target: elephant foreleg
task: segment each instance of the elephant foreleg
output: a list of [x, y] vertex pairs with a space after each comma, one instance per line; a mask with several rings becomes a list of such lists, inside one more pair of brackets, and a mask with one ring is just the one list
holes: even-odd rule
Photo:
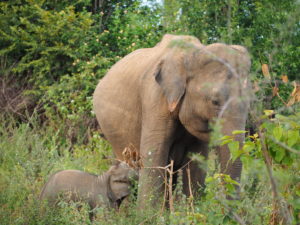
[[205, 187], [205, 183], [204, 185], [206, 174], [206, 169], [201, 161], [193, 160], [190, 159], [190, 154], [199, 154], [203, 156], [203, 160], [207, 160], [208, 152], [207, 143], [204, 143], [200, 141], [199, 141], [194, 144], [188, 148], [188, 153], [185, 160], [186, 164], [183, 169], [183, 191], [186, 196], [190, 196], [193, 195], [194, 197], [200, 195], [203, 191]]
[[162, 168], [168, 165], [168, 157], [174, 131], [174, 122], [170, 120], [162, 122], [158, 124], [150, 120], [149, 121], [145, 121], [143, 125], [142, 136], [140, 151], [141, 158], [143, 163], [143, 167], [140, 171], [139, 178], [138, 199], [138, 203], [140, 210], [148, 206], [156, 208], [161, 206], [163, 199], [165, 187], [165, 170]]

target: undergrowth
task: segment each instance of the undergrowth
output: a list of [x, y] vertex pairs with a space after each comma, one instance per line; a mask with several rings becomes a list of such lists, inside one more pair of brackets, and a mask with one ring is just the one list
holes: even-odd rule
[[[135, 200], [123, 204], [119, 212], [112, 210], [108, 211], [102, 208], [96, 209], [96, 218], [92, 223], [89, 219], [89, 208], [85, 205], [79, 212], [75, 205], [62, 202], [55, 208], [50, 208], [38, 199], [43, 185], [54, 171], [65, 169], [77, 169], [97, 174], [107, 170], [113, 157], [110, 146], [96, 133], [91, 132], [88, 143], [78, 143], [74, 145], [67, 140], [60, 132], [64, 129], [63, 125], [56, 129], [46, 126], [41, 127], [35, 118], [28, 119], [29, 123], [17, 123], [12, 119], [1, 119], [0, 128], [0, 148], [1, 152], [0, 159], [0, 205], [0, 216], [1, 224], [136, 224], [237, 224], [242, 222], [246, 224], [267, 224], [271, 223], [275, 213], [279, 214], [278, 209], [274, 209], [274, 199], [266, 167], [261, 150], [261, 141], [256, 135], [248, 137], [243, 149], [235, 149], [231, 147], [233, 158], [238, 153], [244, 164], [241, 180], [241, 196], [239, 200], [227, 200], [226, 195], [232, 191], [235, 183], [221, 174], [216, 173], [215, 162], [216, 156], [212, 151], [208, 165], [205, 194], [201, 199], [191, 199], [182, 194], [180, 181], [175, 191], [174, 211], [170, 212], [167, 208], [156, 211], [141, 211], [137, 208]], [[284, 156], [274, 156], [274, 161], [272, 165], [273, 173], [280, 197], [279, 204], [286, 204], [295, 224], [299, 219], [299, 169], [298, 156], [283, 149], [279, 151], [285, 151]], [[267, 118], [261, 129], [267, 130], [269, 125], [272, 129], [273, 133], [264, 132], [268, 135], [268, 141], [273, 150], [277, 147], [270, 142], [272, 136], [298, 150], [300, 141], [299, 132], [291, 141], [286, 136], [285, 129], [293, 130], [300, 129], [297, 120], [299, 113], [292, 117], [277, 116], [275, 121]], [[221, 139], [223, 145], [235, 142], [228, 136]], [[291, 158], [288, 163], [282, 163], [285, 156]], [[221, 182], [227, 179], [227, 187]]]

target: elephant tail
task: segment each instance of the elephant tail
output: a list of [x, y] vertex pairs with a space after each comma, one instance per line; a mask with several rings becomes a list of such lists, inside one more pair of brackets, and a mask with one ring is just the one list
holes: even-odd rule
[[106, 140], [107, 140], [107, 139], [104, 134], [101, 128], [101, 126], [98, 122], [98, 129], [100, 137]]

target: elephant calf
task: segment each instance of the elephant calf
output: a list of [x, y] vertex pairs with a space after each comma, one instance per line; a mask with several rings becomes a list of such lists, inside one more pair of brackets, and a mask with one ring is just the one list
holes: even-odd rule
[[75, 202], [80, 201], [88, 203], [91, 209], [101, 206], [108, 207], [118, 208], [124, 198], [130, 194], [130, 187], [132, 179], [137, 179], [137, 175], [136, 171], [123, 162], [120, 162], [113, 166], [106, 172], [101, 175], [95, 175], [77, 170], [65, 170], [54, 173], [49, 180], [44, 186], [39, 199], [47, 199], [51, 205], [55, 205], [58, 201], [60, 196], [69, 201], [70, 200]]

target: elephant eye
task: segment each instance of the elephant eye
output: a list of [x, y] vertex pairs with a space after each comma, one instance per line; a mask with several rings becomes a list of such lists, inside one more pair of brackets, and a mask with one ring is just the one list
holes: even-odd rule
[[220, 101], [216, 100], [217, 99], [213, 99], [212, 102], [213, 105], [220, 106]]
[[128, 183], [128, 181], [126, 180], [116, 180], [113, 182], [122, 183]]

